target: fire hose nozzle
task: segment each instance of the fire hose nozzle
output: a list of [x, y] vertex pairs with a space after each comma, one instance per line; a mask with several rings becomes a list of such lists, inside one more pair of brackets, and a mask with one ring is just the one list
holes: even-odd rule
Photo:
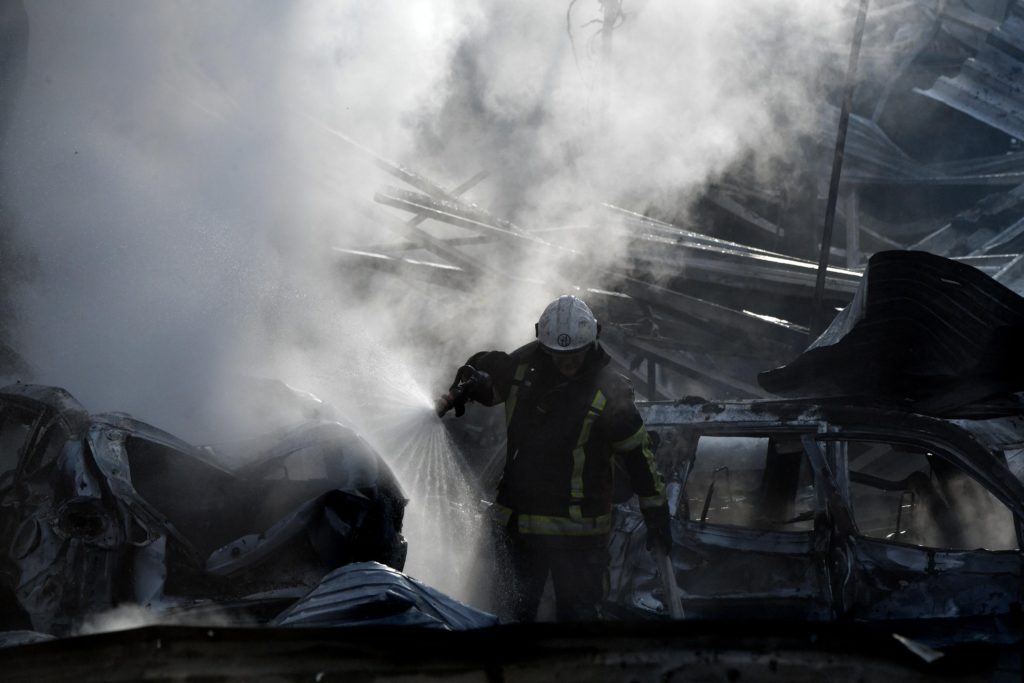
[[442, 395], [435, 401], [435, 412], [439, 418], [443, 416], [454, 407], [453, 398], [451, 394]]
[[438, 398], [435, 406], [437, 414], [441, 417], [454, 407], [456, 417], [461, 417], [465, 412], [465, 403], [471, 399], [478, 400], [482, 394], [490, 395], [492, 386], [490, 376], [486, 373], [477, 370], [470, 365], [461, 366], [456, 375], [456, 383], [447, 394]]

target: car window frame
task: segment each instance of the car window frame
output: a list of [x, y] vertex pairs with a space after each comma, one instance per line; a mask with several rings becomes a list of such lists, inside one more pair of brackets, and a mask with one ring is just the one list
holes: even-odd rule
[[[680, 482], [680, 496], [685, 495], [687, 486], [694, 470], [693, 464], [696, 460], [700, 437], [774, 438], [780, 436], [800, 440], [803, 445], [805, 436], [816, 436], [822, 427], [817, 424], [799, 424], [783, 425], [777, 428], [764, 425], [717, 423], [687, 424], [674, 425], [685, 431], [691, 445], [690, 466], [685, 468], [685, 475]], [[827, 498], [819, 488], [818, 475], [810, 455], [805, 448], [803, 454], [811, 471], [813, 484], [815, 488], [814, 509], [814, 521], [811, 529], [797, 531], [761, 529], [754, 527], [705, 521], [686, 519], [686, 524], [699, 528], [713, 527], [721, 531], [736, 530], [745, 533], [753, 532], [799, 536], [812, 536], [822, 531], [819, 525], [828, 504]]]
[[[866, 535], [862, 533], [857, 524], [848, 488], [844, 491], [840, 485], [838, 492], [846, 509], [852, 533], [858, 537], [867, 540], [921, 550], [941, 552], [987, 552], [1024, 554], [1024, 520], [1004, 498], [1001, 494], [969, 468], [964, 466], [964, 460], [953, 454], [948, 446], [934, 442], [925, 443], [901, 435], [883, 434], [875, 434], [865, 431], [847, 431], [841, 428], [833, 427], [820, 433], [815, 437], [824, 458], [829, 449], [823, 447], [828, 442], [840, 441], [910, 446], [930, 453], [956, 468], [962, 474], [969, 477], [991, 495], [1007, 509], [1014, 521], [1018, 549], [993, 550], [972, 548], [950, 548], [925, 546]], [[842, 464], [845, 470], [841, 476], [849, 484], [849, 462], [844, 458]], [[833, 479], [839, 481], [840, 477], [833, 473]], [[832, 468], [833, 463], [827, 465]]]

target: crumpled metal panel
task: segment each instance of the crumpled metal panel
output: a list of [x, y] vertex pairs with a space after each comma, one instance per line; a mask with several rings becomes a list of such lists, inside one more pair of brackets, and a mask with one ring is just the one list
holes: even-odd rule
[[[995, 616], [1009, 616], [1020, 611], [1021, 603], [1021, 563], [1018, 551], [995, 552], [980, 550], [962, 551], [916, 548], [851, 536], [849, 543], [855, 573], [854, 618], [865, 621], [884, 621], [925, 619], [957, 619], [969, 624], [972, 619]], [[1000, 635], [990, 628], [986, 631], [966, 632], [953, 637], [960, 642], [1000, 639]], [[1019, 633], [1007, 633], [1003, 635], [1011, 642], [1019, 637]]]
[[54, 636], [47, 634], [34, 631], [22, 630], [14, 630], [10, 631], [0, 631], [0, 648], [12, 647], [55, 640]]
[[[13, 591], [35, 630], [52, 633], [66, 633], [77, 614], [94, 609], [106, 609], [114, 605], [114, 591], [103, 575], [115, 572], [121, 558], [125, 537], [115, 505], [106, 499], [100, 480], [88, 465], [80, 442], [68, 442], [55, 461], [33, 472], [18, 483], [23, 496], [7, 509], [17, 523], [7, 549], [17, 568], [17, 576]], [[8, 494], [8, 504], [13, 502], [13, 494]]]
[[998, 449], [1012, 448], [1017, 449], [1024, 447], [1024, 406], [1017, 402], [1017, 412], [1010, 414], [995, 414], [950, 420], [955, 424], [968, 431], [989, 448]]
[[44, 405], [70, 422], [87, 419], [88, 415], [83, 406], [67, 391], [58, 387], [41, 385], [17, 383], [0, 388], [0, 392], [6, 396], [25, 400]]
[[609, 588], [606, 598], [611, 605], [626, 609], [627, 616], [646, 615], [669, 616], [655, 560], [645, 548], [646, 530], [640, 510], [623, 505], [615, 505], [613, 509], [612, 532], [609, 537]]
[[771, 393], [790, 396], [872, 396], [879, 400], [917, 400], [916, 410], [938, 413], [995, 395], [1024, 389], [1024, 375], [1019, 353], [1024, 337], [1024, 299], [975, 268], [925, 252], [879, 252], [870, 259], [862, 293], [858, 294], [848, 311], [837, 317], [822, 338], [789, 365], [760, 374], [759, 383]]
[[376, 453], [354, 430], [340, 423], [332, 421], [309, 421], [280, 436], [270, 448], [250, 456], [253, 463], [238, 470], [238, 475], [245, 478], [261, 477], [280, 461], [299, 451], [313, 446], [330, 445], [344, 452], [344, 457], [330, 463], [338, 465], [328, 474], [335, 488], [356, 489], [377, 486], [381, 477], [387, 478], [397, 491], [401, 490]]
[[955, 216], [946, 224], [910, 246], [910, 250], [930, 252], [956, 258], [988, 272], [999, 280], [1005, 282], [1004, 271], [1024, 245], [1021, 237], [1024, 232], [1024, 184], [1007, 192], [989, 195]]
[[941, 77], [927, 90], [914, 90], [924, 96], [943, 103], [1017, 139], [1024, 139], [1024, 91], [1019, 82], [1024, 63], [1024, 4], [1017, 2], [1007, 20], [988, 37], [985, 45], [974, 58], [968, 60], [955, 78]]
[[[894, 142], [875, 121], [851, 113], [844, 157], [843, 182], [860, 185], [903, 186], [983, 186], [1006, 187], [1024, 183], [1024, 156], [1020, 153], [936, 163], [922, 163], [911, 158]], [[820, 130], [834, 133], [838, 116], [838, 108], [832, 108], [822, 120]]]
[[394, 519], [387, 499], [374, 491], [372, 497], [357, 491], [332, 490], [308, 501], [265, 531], [244, 536], [214, 551], [206, 561], [206, 571], [212, 575], [226, 577], [261, 566], [272, 568], [273, 564], [263, 565], [278, 558], [289, 545], [300, 539], [307, 539], [309, 547], [323, 566], [329, 568], [371, 557], [382, 559], [400, 570], [405, 564], [406, 542], [393, 525]]
[[[122, 414], [89, 415], [65, 390], [21, 384], [0, 389], [2, 400], [24, 412], [40, 429], [25, 439], [18, 466], [5, 475], [0, 493], [0, 599], [6, 602], [1, 626], [67, 636], [83, 618], [127, 601], [163, 610], [198, 597], [228, 600], [255, 592], [299, 586], [303, 592], [316, 584], [326, 571], [346, 562], [376, 559], [402, 567], [407, 546], [400, 532], [405, 498], [391, 471], [376, 452], [350, 429], [334, 422], [312, 420], [267, 443], [248, 472], [253, 480], [216, 465], [209, 452], [192, 446], [163, 431]], [[280, 479], [281, 458], [297, 464], [317, 457], [323, 468], [297, 480]], [[206, 552], [198, 551], [199, 542], [214, 539], [210, 549], [237, 535], [262, 528], [269, 532], [241, 538], [211, 558], [213, 571], [205, 571]], [[210, 503], [199, 511], [202, 524], [190, 526], [188, 539], [174, 525], [194, 523], [189, 512]]]
[[318, 498], [306, 503], [264, 532], [246, 535], [216, 550], [206, 559], [206, 572], [219, 576], [226, 576], [267, 559], [272, 556], [295, 537], [304, 531], [322, 506]]
[[132, 484], [129, 461], [124, 449], [124, 442], [128, 435], [125, 431], [100, 424], [94, 424], [89, 429], [87, 439], [94, 462], [106, 479], [107, 484], [120, 505], [132, 513], [123, 516], [127, 537], [134, 521], [146, 535], [146, 544], [155, 541], [165, 532], [166, 521], [147, 504], [136, 491]]
[[465, 605], [391, 568], [376, 562], [365, 562], [346, 565], [328, 574], [312, 592], [274, 620], [274, 625], [286, 627], [341, 627], [375, 625], [403, 625], [455, 631], [493, 626], [498, 624], [497, 617]]

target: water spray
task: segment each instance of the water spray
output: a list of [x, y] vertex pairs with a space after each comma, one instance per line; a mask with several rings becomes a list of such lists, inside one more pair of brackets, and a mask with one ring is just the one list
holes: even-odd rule
[[[443, 397], [435, 403], [417, 381], [411, 365], [390, 359], [374, 359], [373, 366], [385, 365], [387, 372], [379, 373], [375, 386], [378, 396], [372, 403], [372, 410], [364, 413], [361, 422], [367, 436], [391, 467], [409, 498], [403, 529], [410, 546], [405, 572], [460, 600], [474, 603], [479, 592], [474, 574], [478, 571], [482, 525], [478, 492], [465, 472], [458, 449], [438, 415]], [[452, 400], [461, 403], [463, 413], [466, 400], [476, 397], [480, 386], [490, 393], [490, 378], [472, 369], [460, 368]], [[444, 412], [456, 406], [451, 402]]]

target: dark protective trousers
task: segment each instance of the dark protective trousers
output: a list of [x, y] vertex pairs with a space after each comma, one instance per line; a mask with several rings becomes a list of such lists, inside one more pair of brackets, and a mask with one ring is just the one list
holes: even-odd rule
[[601, 604], [606, 596], [608, 566], [607, 535], [573, 537], [524, 534], [505, 528], [496, 530], [495, 537], [499, 574], [493, 584], [493, 603], [500, 617], [505, 621], [534, 622], [548, 576], [552, 578], [556, 602], [557, 621], [592, 621], [600, 618]]

